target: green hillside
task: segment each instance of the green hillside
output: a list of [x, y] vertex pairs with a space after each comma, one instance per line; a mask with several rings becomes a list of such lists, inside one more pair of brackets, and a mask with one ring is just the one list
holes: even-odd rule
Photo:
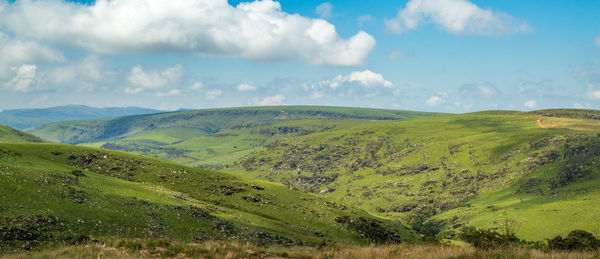
[[433, 114], [429, 113], [376, 109], [336, 107], [301, 106], [284, 106], [280, 107], [256, 107], [217, 109], [177, 112], [158, 114], [130, 116], [107, 119], [68, 121], [63, 121], [42, 126], [30, 132], [54, 142], [77, 144], [114, 150], [132, 152], [169, 160], [191, 166], [207, 166], [231, 163], [244, 156], [255, 149], [280, 138], [309, 134], [344, 126], [371, 123], [376, 120], [400, 120]]
[[[423, 117], [404, 121], [385, 121], [334, 129], [309, 135], [277, 140], [250, 154], [234, 164], [226, 171], [236, 175], [283, 183], [293, 188], [322, 195], [348, 204], [352, 204], [378, 215], [392, 219], [399, 218], [425, 235], [440, 232], [450, 238], [455, 230], [465, 225], [487, 228], [500, 228], [499, 223], [506, 218], [516, 219], [519, 226], [517, 235], [528, 240], [541, 240], [576, 229], [600, 231], [600, 210], [596, 205], [600, 200], [600, 122], [589, 115], [600, 115], [599, 111], [565, 110], [551, 110], [530, 113], [497, 111], [458, 115], [443, 115]], [[540, 118], [545, 129], [535, 122]]]
[[5, 144], [0, 144], [0, 231], [0, 252], [32, 249], [55, 244], [73, 244], [93, 238], [165, 238], [187, 242], [218, 239], [268, 245], [316, 244], [321, 242], [368, 243], [414, 241], [418, 237], [406, 228], [392, 221], [374, 217], [364, 211], [324, 198], [288, 189], [282, 185], [260, 181], [243, 180], [221, 173], [191, 168], [164, 161], [137, 155], [98, 149], [56, 144]]
[[81, 105], [68, 105], [55, 107], [34, 109], [17, 109], [5, 110], [0, 112], [0, 123], [21, 130], [33, 128], [49, 123], [64, 120], [103, 118], [131, 115], [157, 113], [162, 112], [162, 111], [137, 107], [116, 107], [98, 108]]
[[3, 142], [11, 142], [15, 143], [30, 142], [44, 142], [42, 139], [36, 136], [16, 130], [12, 128], [2, 125], [0, 125], [0, 143]]

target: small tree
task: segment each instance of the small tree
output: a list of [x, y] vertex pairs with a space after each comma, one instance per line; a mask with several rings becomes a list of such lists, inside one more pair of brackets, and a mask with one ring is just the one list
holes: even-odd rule
[[499, 220], [499, 222], [498, 222], [503, 230], [505, 236], [509, 237], [510, 236], [515, 236], [517, 231], [520, 229], [521, 223], [516, 220], [517, 219], [511, 218], [506, 218]]

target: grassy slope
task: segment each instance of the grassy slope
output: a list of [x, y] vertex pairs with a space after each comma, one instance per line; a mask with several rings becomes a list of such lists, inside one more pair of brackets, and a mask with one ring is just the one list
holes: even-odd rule
[[355, 243], [364, 243], [368, 241], [359, 228], [336, 222], [338, 218], [346, 216], [353, 219], [363, 218], [370, 222], [378, 222], [377, 232], [396, 233], [405, 241], [415, 240], [415, 235], [404, 227], [387, 220], [375, 218], [363, 211], [332, 202], [320, 197], [291, 190], [278, 184], [256, 181], [243, 180], [224, 174], [181, 166], [173, 163], [126, 153], [57, 144], [0, 144], [0, 241], [0, 251], [10, 251], [24, 247], [34, 247], [41, 242], [72, 241], [82, 234], [98, 237], [164, 237], [185, 241], [212, 239], [224, 239], [267, 244], [316, 243], [326, 240]]
[[11, 128], [3, 125], [0, 125], [0, 142], [14, 142], [18, 143], [25, 142], [45, 142], [40, 138], [31, 134], [25, 133]]
[[[600, 130], [596, 121], [557, 117], [560, 111], [546, 112], [542, 121], [549, 127], [543, 130], [535, 122], [540, 115], [533, 113], [509, 112], [487, 112], [459, 115], [444, 115], [418, 118], [399, 122], [380, 122], [336, 129], [330, 131], [276, 141], [239, 161], [227, 172], [252, 178], [281, 182], [293, 187], [315, 193], [322, 191], [325, 195], [385, 217], [406, 219], [412, 214], [424, 215], [439, 214], [434, 218], [447, 220], [445, 230], [451, 230], [465, 224], [483, 227], [499, 227], [491, 222], [507, 217], [512, 217], [523, 223], [517, 235], [532, 240], [540, 240], [578, 228], [594, 231], [600, 230], [599, 211], [595, 205], [600, 197], [599, 183], [600, 141], [596, 135]], [[581, 169], [566, 166], [577, 164]], [[586, 130], [575, 131], [584, 125]]]
[[332, 128], [356, 124], [370, 123], [374, 120], [399, 120], [432, 114], [427, 113], [377, 109], [307, 106], [283, 106], [281, 107], [254, 107], [202, 110], [149, 115], [131, 116], [108, 119], [58, 122], [40, 127], [30, 132], [52, 141], [57, 142], [83, 145], [138, 153], [165, 159], [192, 166], [220, 165], [233, 162], [257, 148], [275, 139], [312, 133]]

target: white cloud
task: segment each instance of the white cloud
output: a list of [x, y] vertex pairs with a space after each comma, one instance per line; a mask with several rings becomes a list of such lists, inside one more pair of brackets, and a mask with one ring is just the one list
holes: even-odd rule
[[333, 6], [332, 4], [328, 2], [325, 2], [320, 4], [316, 7], [315, 11], [319, 16], [323, 18], [327, 18], [331, 17], [333, 8]]
[[573, 75], [578, 79], [582, 79], [588, 83], [593, 84], [595, 85], [600, 84], [600, 67], [598, 66], [591, 66], [587, 65], [589, 66], [576, 66], [573, 71]]
[[264, 106], [281, 105], [285, 100], [285, 96], [284, 96], [280, 94], [279, 95], [271, 96], [267, 97], [260, 101], [256, 103], [257, 105]]
[[460, 87], [459, 91], [462, 96], [476, 98], [484, 98], [489, 99], [495, 97], [499, 94], [499, 90], [497, 89], [492, 85], [488, 83], [480, 83], [482, 84], [476, 83], [478, 84], [466, 84]]
[[154, 95], [161, 97], [172, 96], [178, 95], [182, 92], [178, 89], [172, 89], [166, 92], [159, 92]]
[[31, 86], [34, 81], [36, 76], [37, 66], [35, 65], [26, 64], [21, 66], [17, 68], [12, 68], [15, 70], [15, 74], [11, 81], [6, 83], [6, 87], [13, 91], [20, 92], [27, 92], [31, 90]]
[[31, 106], [36, 106], [47, 101], [49, 99], [48, 95], [43, 94], [41, 95], [40, 95], [36, 98], [30, 101], [29, 104]]
[[323, 98], [325, 95], [325, 93], [320, 91], [314, 91], [310, 93], [309, 97], [311, 100], [315, 100]]
[[214, 90], [207, 91], [205, 95], [205, 98], [208, 100], [213, 100], [222, 95], [222, 90], [218, 89], [212, 89]]
[[359, 26], [363, 26], [368, 23], [375, 21], [375, 19], [372, 15], [368, 14], [357, 17], [357, 21]]
[[142, 92], [145, 90], [142, 88], [136, 88], [128, 87], [124, 89], [125, 93], [130, 94], [137, 94]]
[[94, 82], [100, 82], [109, 77], [108, 73], [104, 71], [104, 65], [102, 60], [97, 56], [88, 56], [79, 60], [71, 61], [67, 64], [50, 68], [48, 74], [48, 81], [56, 85], [79, 84], [87, 83], [88, 85]]
[[435, 23], [439, 25], [448, 32], [459, 35], [501, 35], [519, 32], [528, 32], [533, 29], [525, 22], [504, 13], [480, 8], [476, 5], [466, 0], [410, 0], [403, 9], [398, 10], [397, 17], [385, 20], [386, 28], [392, 32], [401, 33], [410, 30], [414, 30], [423, 23]]
[[428, 99], [427, 99], [425, 103], [429, 106], [433, 106], [432, 107], [440, 105], [443, 101], [443, 100], [441, 97], [437, 96], [433, 96]]
[[497, 90], [493, 87], [485, 85], [478, 85], [478, 88], [483, 97], [489, 98], [493, 97], [497, 94]]
[[[51, 48], [31, 41], [16, 39], [9, 37], [0, 31], [0, 78], [6, 77], [11, 73], [10, 68], [13, 66], [18, 66], [26, 63], [49, 62], [64, 62], [65, 58], [62, 53]], [[0, 7], [2, 4], [0, 1]]]
[[395, 86], [389, 81], [385, 80], [381, 74], [375, 73], [369, 70], [365, 70], [363, 71], [356, 71], [352, 72], [348, 75], [339, 75], [330, 80], [326, 80], [321, 82], [321, 84], [325, 84], [334, 89], [345, 83], [357, 83], [364, 86], [369, 87], [377, 87], [382, 86], [388, 88]]
[[138, 65], [133, 67], [128, 77], [128, 81], [132, 84], [139, 87], [146, 89], [153, 89], [160, 88], [180, 80], [183, 75], [183, 68], [181, 65], [177, 65], [168, 68], [162, 71], [155, 71], [151, 70], [145, 71], [142, 67]]
[[258, 88], [256, 86], [246, 83], [245, 83], [238, 85], [237, 88], [238, 91], [254, 91]]
[[99, 0], [89, 6], [63, 1], [18, 1], [14, 3], [0, 1], [0, 26], [26, 38], [78, 47], [102, 53], [125, 53], [188, 52], [206, 56], [238, 57], [256, 60], [282, 60], [299, 59], [314, 64], [348, 66], [361, 65], [375, 45], [375, 39], [367, 33], [360, 31], [347, 39], [341, 38], [336, 31], [335, 26], [322, 19], [313, 19], [282, 11], [280, 3], [269, 0], [239, 3], [236, 7], [229, 5], [228, 0], [173, 0], [169, 1], [157, 0], [123, 0], [117, 1]]
[[595, 46], [596, 46], [600, 47], [600, 33], [599, 35], [595, 37], [595, 42], [594, 40]]
[[529, 100], [527, 101], [522, 105], [527, 108], [533, 109], [538, 107], [537, 104], [538, 103], [534, 100]]
[[600, 100], [600, 90], [595, 90], [590, 86], [587, 93], [588, 98], [596, 100]]
[[388, 58], [394, 60], [392, 59], [396, 59], [403, 56], [405, 54], [402, 51], [398, 50], [394, 50], [389, 53]]
[[200, 89], [204, 87], [204, 83], [199, 81], [196, 81], [198, 82], [194, 82], [192, 85], [191, 84], [188, 88], [192, 90], [196, 90]]
[[544, 80], [536, 82], [534, 81], [520, 81], [518, 84], [517, 89], [519, 94], [532, 95], [536, 95], [547, 94], [553, 91], [552, 82], [553, 81], [545, 80]]

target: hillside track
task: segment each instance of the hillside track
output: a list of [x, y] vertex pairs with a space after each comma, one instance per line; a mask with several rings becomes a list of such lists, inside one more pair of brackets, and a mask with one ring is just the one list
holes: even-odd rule
[[537, 122], [538, 125], [542, 128], [546, 128], [546, 126], [542, 124], [541, 119], [542, 121], [542, 118], [538, 118], [536, 122]]

